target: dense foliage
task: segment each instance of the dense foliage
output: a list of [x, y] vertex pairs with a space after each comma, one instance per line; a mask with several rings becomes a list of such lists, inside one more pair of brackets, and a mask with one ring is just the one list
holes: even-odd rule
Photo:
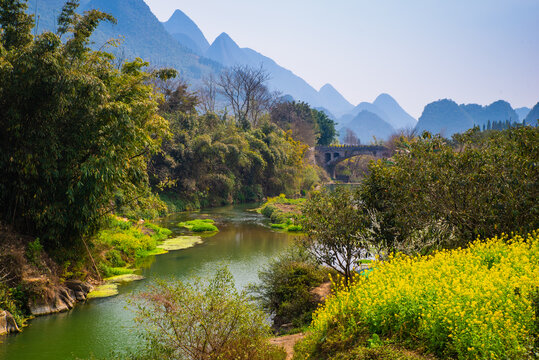
[[157, 248], [158, 243], [171, 235], [171, 231], [147, 222], [142, 225], [136, 224], [126, 219], [109, 216], [107, 220], [105, 228], [100, 231], [92, 240], [94, 247], [94, 256], [97, 262], [98, 268], [102, 277], [107, 277], [129, 273], [135, 270], [127, 268], [134, 264], [137, 259], [159, 252]]
[[138, 315], [137, 320], [143, 330], [142, 335], [146, 340], [147, 348], [129, 358], [150, 359], [190, 359], [194, 360], [233, 359], [257, 360], [284, 359], [285, 355], [283, 350], [272, 346], [267, 342], [271, 332], [265, 320], [265, 314], [249, 301], [247, 295], [236, 290], [233, 279], [228, 269], [224, 268], [218, 271], [213, 278], [206, 281], [197, 278], [193, 283], [171, 282], [161, 282], [135, 300]]
[[139, 60], [125, 63], [118, 68], [112, 56], [106, 53], [91, 51], [88, 47], [89, 37], [101, 20], [115, 21], [110, 15], [93, 10], [80, 17], [75, 12], [78, 2], [68, 2], [59, 18], [58, 32], [46, 32], [34, 38], [31, 33], [33, 19], [25, 14], [25, 1], [1, 1], [0, 14], [1, 35], [0, 42], [0, 164], [2, 175], [0, 182], [0, 217], [24, 232], [38, 235], [48, 247], [70, 246], [84, 236], [97, 230], [104, 214], [111, 209], [110, 200], [118, 189], [133, 198], [146, 190], [146, 156], [159, 149], [161, 136], [166, 132], [167, 124], [157, 113], [156, 96], [148, 81], [152, 76], [142, 70], [147, 64]]
[[319, 181], [318, 170], [314, 165], [307, 164], [305, 157], [307, 146], [293, 139], [290, 134], [285, 132], [266, 118], [259, 119], [259, 127], [243, 127], [238, 119], [222, 117], [210, 113], [198, 115], [193, 105], [191, 109], [185, 108], [164, 115], [169, 122], [172, 135], [163, 145], [163, 152], [152, 159], [150, 176], [155, 187], [164, 186], [164, 199], [177, 204], [177, 209], [196, 208], [203, 206], [216, 206], [236, 202], [258, 201], [267, 195], [276, 195], [280, 193], [295, 194], [303, 190], [308, 190]]
[[534, 306], [534, 299], [539, 277], [539, 233], [535, 232], [526, 237], [502, 235], [485, 241], [475, 241], [468, 249], [444, 250], [429, 256], [412, 257], [398, 255], [384, 262], [375, 263], [374, 268], [367, 276], [357, 275], [352, 288], [342, 288], [316, 314], [307, 340], [297, 348], [297, 359], [316, 358], [320, 345], [326, 341], [334, 341], [335, 350], [342, 344], [367, 347], [375, 342], [398, 341], [412, 347], [424, 348], [442, 358], [475, 359], [523, 359], [530, 356], [537, 336], [537, 321]]
[[328, 117], [324, 112], [313, 109], [307, 104], [303, 102], [280, 102], [271, 107], [270, 113], [271, 115], [271, 121], [278, 125], [285, 130], [290, 130], [294, 138], [310, 146], [319, 145], [326, 146], [331, 144], [336, 138], [335, 122]]
[[480, 132], [476, 129], [459, 136], [452, 143], [440, 137], [431, 137], [427, 132], [423, 137], [402, 141], [398, 147], [398, 153], [389, 161], [379, 161], [370, 167], [370, 173], [366, 178], [359, 197], [367, 207], [376, 212], [380, 230], [376, 235], [377, 241], [390, 249], [405, 251], [427, 251], [434, 247], [454, 247], [463, 245], [478, 236], [489, 237], [504, 232], [518, 231], [525, 233], [539, 227], [539, 166], [539, 129], [530, 127], [521, 127], [500, 131]]
[[369, 256], [372, 250], [370, 231], [371, 219], [369, 212], [355, 196], [355, 192], [346, 188], [340, 187], [333, 191], [327, 191], [313, 192], [306, 202], [302, 207], [303, 216], [300, 221], [306, 236], [298, 240], [300, 244], [320, 262], [332, 268], [341, 274], [348, 282], [359, 265], [359, 261]]

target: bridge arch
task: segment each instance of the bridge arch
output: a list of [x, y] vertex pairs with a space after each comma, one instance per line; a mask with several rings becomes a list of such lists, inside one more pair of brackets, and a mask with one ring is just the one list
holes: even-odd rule
[[388, 148], [382, 145], [336, 145], [334, 146], [321, 146], [315, 147], [315, 157], [317, 164], [325, 169], [333, 180], [335, 177], [335, 168], [338, 163], [346, 159], [362, 155], [369, 155], [380, 158], [386, 158], [390, 157], [390, 152]]

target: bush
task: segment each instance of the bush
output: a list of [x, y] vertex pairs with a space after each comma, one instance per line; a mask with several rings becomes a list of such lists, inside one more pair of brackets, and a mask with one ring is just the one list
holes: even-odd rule
[[425, 133], [422, 138], [404, 139], [398, 144], [399, 149], [390, 161], [371, 162], [370, 171], [361, 188], [361, 200], [369, 208], [377, 211], [380, 230], [379, 240], [393, 250], [424, 254], [433, 249], [463, 247], [478, 237], [487, 238], [503, 232], [518, 231], [523, 234], [539, 228], [539, 203], [537, 199], [537, 185], [539, 181], [539, 152], [536, 147], [539, 142], [539, 127], [519, 127], [501, 131], [479, 133], [475, 130], [456, 136], [453, 142]]
[[356, 276], [353, 287], [341, 289], [316, 313], [309, 336], [299, 348], [304, 359], [315, 354], [331, 332], [341, 340], [363, 338], [375, 335], [415, 347], [423, 347], [443, 358], [474, 359], [525, 359], [534, 346], [532, 336], [534, 329], [535, 314], [532, 304], [532, 294], [538, 284], [537, 275], [539, 268], [539, 233], [535, 232], [524, 240], [521, 236], [495, 238], [482, 242], [477, 240], [467, 249], [447, 250], [438, 252], [430, 256], [409, 257], [403, 255], [395, 256], [385, 263], [377, 262], [368, 276]]
[[317, 300], [309, 291], [318, 286], [326, 280], [329, 270], [318, 266], [308, 254], [299, 248], [294, 247], [272, 261], [259, 272], [259, 284], [250, 286], [250, 291], [265, 310], [273, 316], [274, 326], [278, 328], [283, 324], [292, 323], [295, 328], [300, 328], [309, 324], [312, 320], [311, 316], [318, 304]]
[[233, 279], [228, 269], [224, 268], [217, 271], [214, 277], [208, 280], [196, 279], [191, 284], [178, 281], [162, 281], [145, 293], [139, 295], [134, 301], [137, 312], [136, 321], [141, 325], [142, 335], [146, 340], [146, 348], [138, 354], [139, 359], [141, 352], [148, 354], [148, 358], [197, 360], [202, 359], [214, 360], [243, 359], [263, 360], [285, 359], [284, 351], [269, 345], [270, 328], [265, 321], [265, 314], [249, 301], [245, 293], [241, 293], [236, 290]]

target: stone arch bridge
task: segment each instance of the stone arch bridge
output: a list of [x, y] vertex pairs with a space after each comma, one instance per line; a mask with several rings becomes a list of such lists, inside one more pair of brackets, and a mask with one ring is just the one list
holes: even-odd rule
[[386, 158], [390, 157], [390, 152], [387, 147], [380, 145], [336, 145], [334, 146], [319, 146], [315, 147], [315, 157], [317, 164], [325, 169], [333, 180], [335, 177], [335, 168], [338, 163], [349, 158], [362, 155], [370, 155], [379, 158]]

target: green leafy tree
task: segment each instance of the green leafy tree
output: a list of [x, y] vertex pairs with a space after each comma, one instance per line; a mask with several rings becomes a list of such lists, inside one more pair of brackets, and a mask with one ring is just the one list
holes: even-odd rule
[[378, 210], [380, 224], [380, 241], [384, 241], [394, 250], [417, 252], [439, 247], [455, 247], [464, 245], [480, 236], [484, 238], [514, 231], [526, 233], [539, 227], [538, 186], [539, 181], [538, 158], [539, 130], [528, 127], [520, 127], [501, 131], [480, 132], [478, 128], [461, 135], [457, 135], [452, 143], [440, 137], [432, 137], [426, 132], [422, 137], [402, 141], [398, 147], [397, 153], [390, 161], [373, 163], [362, 188], [361, 198], [369, 208]]
[[359, 260], [366, 258], [372, 252], [370, 229], [372, 225], [369, 213], [360, 200], [358, 200], [354, 192], [344, 188], [338, 188], [334, 191], [328, 191], [314, 192], [302, 207], [303, 217], [301, 221], [305, 236], [299, 239], [299, 243], [318, 261], [332, 268], [342, 275], [347, 284], [359, 265]]
[[317, 142], [317, 145], [322, 146], [327, 146], [334, 142], [336, 138], [337, 134], [335, 127], [335, 122], [327, 116], [325, 112], [312, 109], [313, 116], [316, 120], [317, 125], [319, 130], [319, 134]]
[[[100, 225], [103, 214], [111, 210], [111, 200], [115, 191], [119, 189], [136, 197], [147, 189], [146, 163], [148, 156], [160, 149], [161, 139], [167, 130], [167, 124], [157, 113], [156, 93], [149, 82], [153, 75], [143, 71], [148, 64], [139, 59], [125, 63], [118, 69], [111, 54], [93, 51], [88, 48], [90, 35], [102, 20], [115, 21], [111, 16], [95, 10], [89, 11], [80, 16], [75, 13], [78, 1], [69, 1], [60, 14], [57, 34], [46, 32], [34, 39], [31, 34], [31, 18], [25, 15], [26, 4], [22, 1], [1, 1], [0, 6], [0, 24], [2, 29], [0, 44], [0, 167], [3, 175], [0, 180], [0, 215], [4, 221], [14, 224], [21, 231], [39, 236], [49, 248], [73, 245], [84, 236], [93, 233]], [[60, 41], [65, 34], [67, 41]]]

